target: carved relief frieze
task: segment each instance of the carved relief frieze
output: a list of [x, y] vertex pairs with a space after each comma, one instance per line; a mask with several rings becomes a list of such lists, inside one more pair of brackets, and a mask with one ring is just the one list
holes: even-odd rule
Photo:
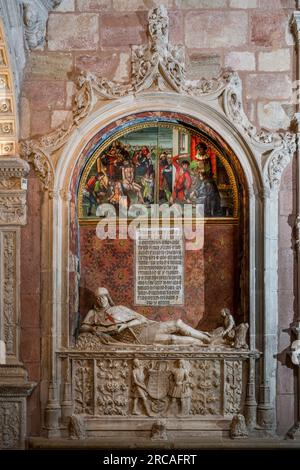
[[2, 189], [6, 190], [13, 189], [18, 189], [19, 187], [20, 180], [17, 178], [11, 178], [7, 179], [0, 179], [0, 190]]
[[242, 364], [246, 357], [226, 359], [226, 353], [221, 353], [219, 357], [209, 358], [209, 354], [198, 358], [192, 352], [188, 359], [185, 352], [181, 354], [177, 351], [177, 359], [171, 356], [159, 359], [149, 358], [149, 351], [145, 358], [139, 354], [128, 357], [128, 353], [117, 352], [113, 359], [111, 354], [99, 354], [92, 359], [88, 359], [88, 354], [77, 350], [76, 356], [73, 360], [73, 379], [74, 411], [75, 415], [112, 416], [176, 417], [226, 416], [241, 413], [243, 389], [247, 386], [242, 381]]
[[[9, 193], [3, 194], [0, 193], [0, 225], [14, 224], [21, 225], [25, 225], [26, 221], [26, 193], [15, 192], [17, 193], [7, 192]], [[9, 185], [14, 184], [11, 182], [5, 183], [0, 183], [0, 189], [3, 184]]]
[[21, 403], [17, 402], [9, 402], [0, 400], [0, 449], [5, 449], [14, 448], [18, 447], [20, 441], [21, 435]]

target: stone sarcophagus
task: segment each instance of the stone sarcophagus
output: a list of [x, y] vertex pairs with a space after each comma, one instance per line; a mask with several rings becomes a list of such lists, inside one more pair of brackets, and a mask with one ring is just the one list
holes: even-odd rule
[[220, 436], [228, 435], [230, 424], [234, 415], [244, 413], [248, 422], [255, 413], [256, 404], [251, 385], [255, 361], [259, 355], [256, 351], [226, 349], [221, 347], [211, 348], [164, 346], [141, 346], [113, 347], [109, 345], [95, 351], [70, 349], [59, 354], [66, 379], [63, 385], [62, 417], [66, 427], [70, 421], [80, 423], [81, 432], [77, 431], [77, 437], [114, 437], [124, 432], [134, 435], [138, 432], [140, 437], [149, 438], [154, 427], [161, 421], [169, 437], [177, 437], [183, 433], [186, 438], [214, 433]]

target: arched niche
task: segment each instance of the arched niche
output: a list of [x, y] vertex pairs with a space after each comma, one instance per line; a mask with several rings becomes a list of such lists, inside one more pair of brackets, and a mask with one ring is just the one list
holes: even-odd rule
[[[78, 230], [71, 222], [71, 211], [78, 189], [73, 185], [85, 165], [79, 159], [89, 157], [87, 150], [92, 152], [94, 145], [103, 131], [116, 129], [124, 119], [130, 122], [133, 115], [150, 112], [157, 116], [171, 114], [194, 122], [194, 128], [199, 129], [202, 123], [209, 135], [208, 129], [213, 130], [214, 139], [220, 140], [235, 156], [241, 170], [249, 224], [243, 239], [246, 244], [244, 248], [248, 253], [248, 264], [246, 268], [249, 321], [249, 345], [251, 350], [259, 349], [263, 353], [256, 379], [253, 359], [251, 363], [248, 387], [249, 394], [246, 404], [252, 425], [258, 420], [264, 428], [275, 429], [276, 366], [278, 305], [276, 293], [278, 279], [277, 270], [278, 216], [278, 184], [282, 170], [287, 162], [293, 147], [288, 140], [282, 140], [277, 144], [260, 141], [260, 137], [247, 131], [226, 116], [215, 100], [197, 100], [192, 97], [169, 92], [158, 92], [152, 91], [123, 97], [102, 105], [90, 114], [75, 128], [67, 139], [61, 153], [47, 164], [51, 171], [42, 176], [45, 181], [51, 181], [51, 172], [54, 177], [51, 190], [45, 193], [42, 218], [43, 230], [43, 275], [45, 286], [42, 302], [44, 307], [43, 326], [43, 362], [48, 365], [43, 370], [43, 402], [45, 406], [46, 422], [49, 429], [56, 429], [59, 418], [71, 404], [67, 399], [62, 401], [59, 384], [68, 384], [69, 371], [60, 361], [57, 354], [73, 345], [75, 325], [74, 318], [70, 323], [70, 272], [78, 276], [78, 258], [70, 255], [70, 230]], [[256, 388], [260, 386], [260, 396], [256, 396]], [[36, 159], [40, 154], [35, 150]]]
[[[248, 251], [248, 190], [243, 170], [235, 154], [225, 141], [212, 129], [200, 121], [180, 113], [164, 112], [133, 113], [98, 131], [81, 153], [73, 172], [70, 185], [70, 258], [76, 260], [69, 278], [70, 344], [74, 342], [79, 323], [93, 304], [93, 293], [98, 285], [109, 287], [111, 295], [116, 302], [138, 310], [152, 320], [163, 321], [180, 318], [185, 322], [199, 329], [212, 330], [221, 324], [220, 310], [225, 307], [233, 311], [237, 323], [249, 320]], [[164, 184], [159, 155], [168, 152], [176, 160], [175, 154], [192, 160], [188, 172], [189, 178], [193, 178], [193, 188], [197, 185], [198, 173], [205, 174], [209, 187], [217, 188], [215, 200], [221, 204], [215, 208], [207, 207], [204, 219], [204, 244], [201, 249], [184, 251], [184, 303], [179, 306], [148, 306], [136, 307], [134, 300], [134, 241], [128, 236], [126, 240], [119, 238], [118, 230], [114, 240], [99, 240], [96, 234], [97, 224], [100, 219], [96, 214], [96, 204], [109, 202], [113, 196], [112, 185], [122, 186], [121, 161], [119, 166], [110, 164], [107, 155], [114, 147], [126, 144], [132, 154], [135, 148], [136, 155], [126, 153], [126, 159], [119, 154], [119, 160], [128, 161], [137, 172], [138, 162], [134, 161], [143, 145], [151, 150], [151, 175], [153, 179], [153, 195], [143, 203], [149, 213], [154, 203], [164, 204], [173, 202], [176, 173], [175, 165], [171, 164], [172, 172], [171, 188], [162, 189]], [[93, 186], [96, 174], [101, 174], [104, 185], [98, 203], [86, 189], [88, 181]], [[195, 145], [200, 142], [206, 143], [209, 158], [207, 162], [209, 168], [199, 167]], [[148, 196], [143, 177], [136, 175], [137, 188], [141, 188], [139, 197]], [[137, 202], [137, 194], [131, 194], [132, 203]], [[126, 224], [131, 225], [130, 214]], [[164, 225], [162, 217], [159, 224]]]

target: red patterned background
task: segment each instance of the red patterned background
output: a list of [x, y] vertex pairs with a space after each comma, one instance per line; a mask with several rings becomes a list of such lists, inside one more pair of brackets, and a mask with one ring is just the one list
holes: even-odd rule
[[108, 288], [115, 303], [124, 305], [133, 308], [151, 319], [162, 321], [180, 318], [194, 327], [209, 329], [214, 328], [220, 324], [220, 311], [223, 307], [227, 307], [234, 311], [238, 304], [238, 227], [232, 224], [205, 224], [204, 245], [203, 250], [185, 251], [185, 305], [181, 307], [135, 307], [133, 290], [134, 282], [134, 275], [133, 240], [101, 240], [97, 238], [94, 226], [80, 226], [80, 313], [83, 318], [93, 303], [93, 293], [96, 287], [101, 286]]

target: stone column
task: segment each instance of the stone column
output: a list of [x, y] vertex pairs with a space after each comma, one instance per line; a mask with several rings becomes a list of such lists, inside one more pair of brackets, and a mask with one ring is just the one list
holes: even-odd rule
[[21, 362], [19, 353], [20, 337], [20, 234], [21, 226], [26, 224], [26, 196], [27, 182], [25, 178], [29, 170], [28, 164], [16, 156], [0, 157], [0, 339], [5, 345], [5, 356], [0, 365], [0, 429], [4, 431], [0, 433], [0, 448], [23, 448], [26, 430], [26, 399], [36, 384], [28, 382], [27, 372]]
[[263, 254], [264, 266], [263, 293], [264, 304], [263, 305], [263, 320], [262, 331], [263, 335], [262, 344], [263, 353], [262, 374], [262, 382], [260, 388], [260, 392], [258, 410], [258, 424], [264, 429], [272, 433], [276, 430], [276, 380], [277, 362], [275, 356], [277, 352], [278, 304], [278, 277], [277, 273], [278, 269], [278, 192], [279, 182], [270, 187], [266, 186], [264, 189], [263, 200], [264, 227], [263, 236], [264, 256]]
[[263, 314], [260, 323], [260, 330], [262, 333], [262, 350], [263, 354], [261, 368], [261, 381], [259, 402], [258, 409], [258, 423], [262, 429], [266, 430], [268, 434], [274, 434], [276, 430], [276, 385], [278, 342], [278, 228], [278, 196], [282, 173], [285, 168], [290, 161], [296, 149], [294, 135], [287, 133], [275, 147], [263, 155], [263, 182], [264, 186], [262, 195], [263, 201], [263, 231], [261, 235], [262, 239], [259, 241], [263, 248], [263, 285], [262, 289], [263, 307]]

